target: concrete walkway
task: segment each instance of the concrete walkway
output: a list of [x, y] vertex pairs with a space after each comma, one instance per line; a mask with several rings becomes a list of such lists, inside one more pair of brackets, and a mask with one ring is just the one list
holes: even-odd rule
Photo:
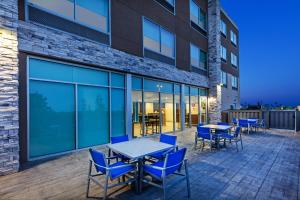
[[[227, 149], [210, 152], [207, 148], [202, 152], [200, 149], [194, 150], [193, 146], [194, 142], [194, 128], [186, 131], [177, 133], [178, 137], [178, 142], [180, 147], [188, 147], [188, 155], [192, 194], [192, 199], [295, 199], [300, 199], [300, 186], [299, 182], [300, 166], [300, 135], [285, 131], [277, 131], [273, 130], [266, 133], [258, 133], [250, 135], [243, 135], [244, 143], [244, 151], [236, 152], [235, 145], [229, 145]], [[89, 153], [85, 150], [46, 161], [36, 163], [32, 166], [18, 173], [2, 177], [0, 177], [0, 199], [85, 199]], [[140, 195], [135, 194], [129, 187], [114, 189], [109, 191], [111, 199], [160, 199], [163, 193], [157, 188], [146, 186]], [[169, 182], [170, 186], [167, 191], [167, 199], [186, 199], [187, 194], [185, 182], [180, 180], [180, 178], [174, 177]], [[91, 195], [101, 197], [103, 191], [92, 183], [91, 190]]]

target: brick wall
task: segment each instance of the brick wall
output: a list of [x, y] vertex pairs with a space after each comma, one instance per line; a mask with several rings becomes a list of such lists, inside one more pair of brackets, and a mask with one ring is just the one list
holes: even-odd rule
[[17, 11], [17, 0], [1, 0], [0, 3], [0, 176], [18, 171], [19, 167], [19, 135], [18, 114], [18, 57], [17, 24], [18, 24], [17, 19], [18, 18]]

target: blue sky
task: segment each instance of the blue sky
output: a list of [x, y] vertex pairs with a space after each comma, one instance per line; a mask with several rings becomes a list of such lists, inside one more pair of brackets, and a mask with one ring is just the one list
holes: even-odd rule
[[276, 0], [221, 0], [222, 5], [231, 18], [235, 21], [239, 28], [240, 38], [240, 58], [241, 92], [241, 102], [255, 103], [259, 101], [263, 101], [263, 103], [272, 103], [276, 102], [286, 105], [300, 105], [300, 10], [300, 0], [288, 0], [284, 1]]

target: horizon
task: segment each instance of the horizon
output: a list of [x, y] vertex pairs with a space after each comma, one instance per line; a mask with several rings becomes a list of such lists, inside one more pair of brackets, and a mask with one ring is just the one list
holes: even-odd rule
[[[241, 104], [249, 103], [254, 104], [261, 102], [264, 104], [272, 104], [276, 103], [288, 106], [295, 106], [300, 105], [300, 81], [297, 81], [297, 77], [300, 72], [300, 67], [296, 59], [300, 51], [300, 18], [298, 12], [300, 5], [300, 1], [295, 0], [291, 0], [287, 3], [277, 2], [269, 0], [262, 1], [254, 0], [243, 1], [243, 3], [238, 3], [232, 0], [221, 0], [222, 6], [239, 28], [240, 61], [239, 65], [240, 69]], [[253, 15], [249, 14], [255, 11]]]

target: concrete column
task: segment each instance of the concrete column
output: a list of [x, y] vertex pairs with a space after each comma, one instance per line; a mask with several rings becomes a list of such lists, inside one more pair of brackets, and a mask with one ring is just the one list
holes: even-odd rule
[[222, 89], [220, 84], [221, 82], [221, 64], [220, 47], [221, 43], [220, 26], [220, 4], [219, 0], [208, 0], [208, 38], [209, 50], [208, 54], [209, 72], [209, 76], [210, 80], [209, 85], [208, 111], [208, 117], [209, 123], [215, 123], [221, 120], [221, 103]]
[[18, 171], [19, 167], [19, 118], [18, 95], [18, 42], [17, 38], [18, 14], [17, 0], [6, 0], [4, 1], [0, 1], [0, 175], [4, 175]]

